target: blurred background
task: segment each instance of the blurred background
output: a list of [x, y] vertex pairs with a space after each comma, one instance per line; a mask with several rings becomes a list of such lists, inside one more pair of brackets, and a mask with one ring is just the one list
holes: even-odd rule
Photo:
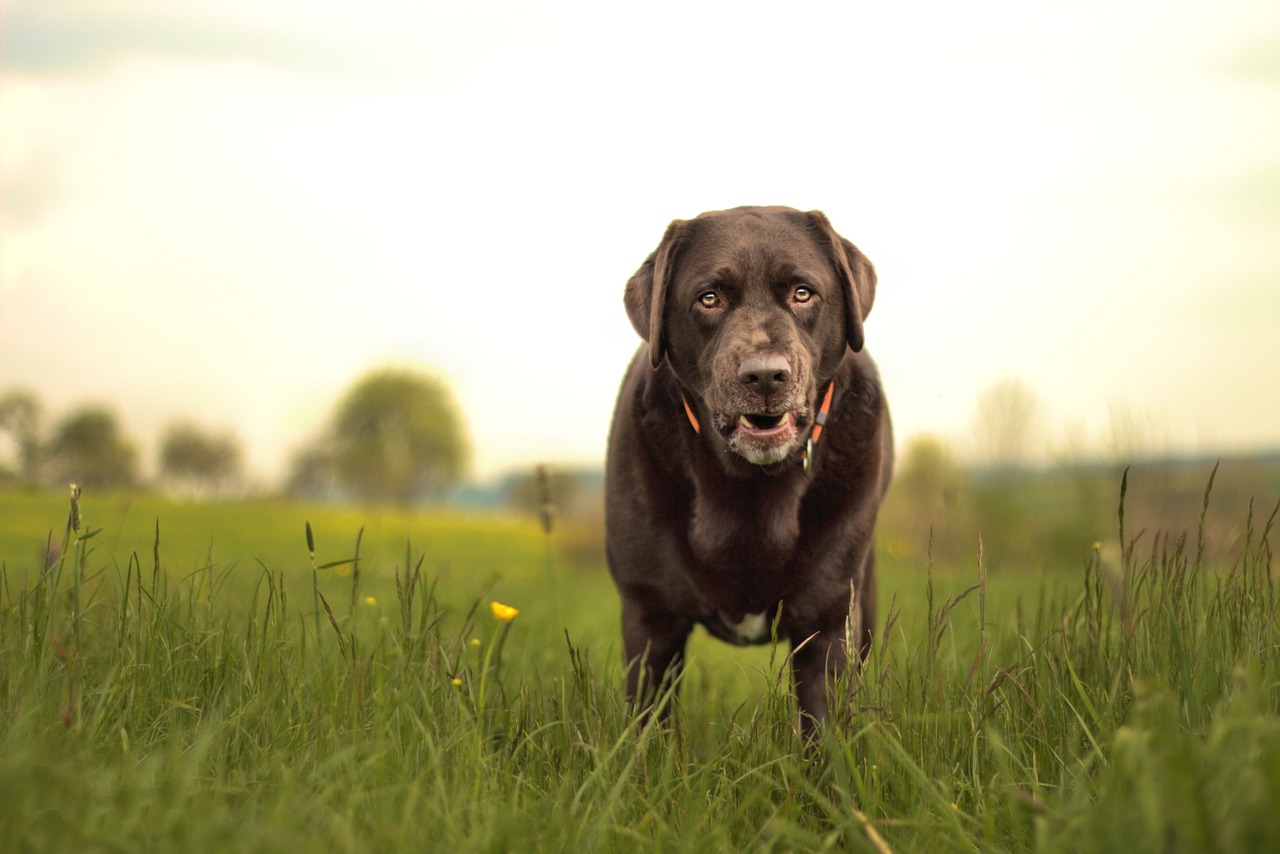
[[[888, 389], [903, 465], [888, 518], [903, 554], [920, 552], [957, 524], [971, 553], [972, 515], [988, 505], [1053, 527], [1081, 512], [1111, 524], [1120, 468], [1146, 465], [1151, 500], [1196, 509], [1213, 460], [1225, 458], [1242, 497], [1271, 494], [1280, 457], [1280, 5], [1269, 1], [933, 4], [652, 2], [632, 7], [566, 2], [38, 2], [0, 2], [0, 476], [8, 486], [64, 487], [66, 478], [215, 498], [286, 493], [307, 498], [537, 507], [534, 464], [551, 463], [564, 507], [595, 513], [609, 418], [621, 373], [639, 341], [622, 312], [621, 289], [673, 218], [749, 203], [820, 209], [875, 262], [881, 280], [867, 335]], [[1036, 477], [1037, 489], [983, 493], [1018, 475]]]

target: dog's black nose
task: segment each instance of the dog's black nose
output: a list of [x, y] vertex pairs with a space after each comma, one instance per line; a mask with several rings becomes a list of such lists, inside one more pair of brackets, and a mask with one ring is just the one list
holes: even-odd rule
[[791, 371], [789, 363], [784, 356], [774, 354], [754, 354], [746, 357], [739, 364], [738, 379], [749, 391], [762, 396], [770, 396], [783, 389], [791, 379]]

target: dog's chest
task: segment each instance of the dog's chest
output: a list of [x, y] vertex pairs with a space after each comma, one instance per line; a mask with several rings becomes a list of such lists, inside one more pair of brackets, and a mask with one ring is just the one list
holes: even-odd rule
[[802, 529], [798, 503], [756, 502], [749, 495], [734, 503], [698, 501], [688, 531], [690, 549], [696, 562], [688, 568], [701, 597], [721, 619], [732, 642], [750, 643], [766, 639], [768, 632], [766, 613], [796, 588], [797, 558], [802, 542]]
[[725, 572], [734, 573], [749, 571], [771, 573], [792, 560], [800, 541], [802, 531], [801, 504], [806, 484], [802, 479], [770, 479], [763, 482], [744, 481], [698, 485], [695, 491], [688, 533], [691, 549], [701, 562]]
[[802, 584], [805, 547], [803, 505], [811, 483], [797, 464], [794, 470], [737, 478], [709, 466], [700, 471], [691, 496], [689, 527], [686, 531], [691, 560], [685, 567], [703, 602], [704, 613], [723, 630], [717, 633], [732, 643], [751, 643], [768, 638], [768, 616], [751, 619], [747, 616], [772, 612], [777, 603], [795, 593], [797, 584]]

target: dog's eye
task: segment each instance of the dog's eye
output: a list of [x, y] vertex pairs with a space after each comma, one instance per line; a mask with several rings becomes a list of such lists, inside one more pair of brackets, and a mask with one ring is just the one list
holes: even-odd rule
[[792, 297], [793, 302], [802, 304], [810, 302], [814, 294], [810, 289], [804, 286], [799, 286], [794, 291]]
[[720, 308], [722, 304], [721, 299], [717, 293], [713, 291], [708, 291], [699, 296], [698, 301], [702, 308], [707, 309], [716, 309]]

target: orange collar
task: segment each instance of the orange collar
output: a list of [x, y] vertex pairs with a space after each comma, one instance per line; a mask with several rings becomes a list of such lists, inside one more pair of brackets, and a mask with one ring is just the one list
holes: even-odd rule
[[[826, 424], [833, 396], [835, 382], [833, 378], [829, 384], [809, 437], [802, 457], [805, 473], [811, 475], [813, 449], [820, 436]], [[699, 422], [683, 394], [679, 393], [687, 417], [696, 434], [700, 434], [700, 426]]]
[[686, 414], [696, 434], [700, 434], [700, 426], [699, 422], [688, 403], [682, 392], [680, 392], [681, 400]]

